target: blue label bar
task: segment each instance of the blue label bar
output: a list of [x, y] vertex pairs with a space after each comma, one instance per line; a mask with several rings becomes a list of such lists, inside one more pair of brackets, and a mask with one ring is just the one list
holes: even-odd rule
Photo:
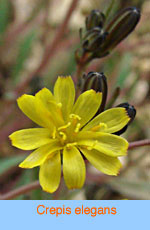
[[126, 200], [118, 201], [53, 201], [47, 201], [0, 201], [0, 223], [1, 229], [29, 230], [34, 229], [38, 229], [42, 230], [49, 229], [71, 229], [71, 230], [84, 228], [85, 229], [111, 229], [117, 230], [142, 229], [149, 226], [150, 206], [150, 201], [130, 201]]

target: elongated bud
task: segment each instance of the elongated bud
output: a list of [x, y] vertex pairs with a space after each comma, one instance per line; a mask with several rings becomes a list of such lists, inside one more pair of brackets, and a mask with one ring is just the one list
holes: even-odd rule
[[110, 51], [109, 52], [115, 47], [123, 40], [134, 30], [140, 19], [140, 12], [137, 8], [133, 7], [131, 7], [123, 10], [115, 16], [113, 20], [109, 23], [105, 29], [105, 30], [108, 34], [107, 38], [103, 44], [103, 45], [100, 51], [101, 53], [105, 53], [106, 51]]
[[83, 88], [83, 92], [87, 90], [92, 89], [96, 91], [97, 92], [102, 92], [102, 102], [100, 107], [98, 111], [98, 113], [102, 112], [104, 110], [106, 102], [107, 96], [107, 80], [105, 76], [101, 71], [101, 73], [97, 72], [90, 72], [86, 75], [84, 75], [84, 80], [85, 80]]
[[120, 135], [126, 131], [128, 127], [128, 124], [129, 126], [134, 119], [136, 115], [136, 108], [135, 110], [134, 106], [130, 105], [130, 104], [126, 102], [118, 105], [116, 106], [118, 107], [122, 107], [126, 109], [127, 113], [130, 118], [130, 120], [126, 126], [122, 129], [114, 134], [119, 135]]
[[86, 29], [89, 30], [93, 29], [95, 27], [103, 27], [104, 21], [105, 21], [105, 17], [103, 13], [98, 10], [92, 10], [90, 14], [87, 16], [86, 20], [85, 24], [86, 22]]
[[[85, 62], [86, 65], [88, 63], [95, 58], [102, 58], [106, 56], [123, 40], [134, 30], [140, 19], [140, 12], [137, 8], [133, 7], [129, 7], [119, 12], [114, 18], [108, 25], [105, 25], [105, 17], [102, 12], [101, 12], [97, 10], [93, 10], [90, 15], [86, 18], [85, 27], [85, 29], [80, 29], [81, 50], [83, 54], [86, 53], [88, 54], [88, 58]], [[77, 61], [82, 57], [82, 55], [80, 56], [79, 54]]]
[[104, 42], [106, 38], [107, 34], [107, 33], [103, 31], [104, 30], [98, 27], [96, 27], [91, 30], [87, 32], [83, 38], [82, 42], [82, 46], [85, 51], [92, 52], [96, 52], [98, 48], [102, 47], [101, 46]]

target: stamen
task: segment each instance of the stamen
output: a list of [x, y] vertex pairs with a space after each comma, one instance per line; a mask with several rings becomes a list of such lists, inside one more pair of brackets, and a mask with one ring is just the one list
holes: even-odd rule
[[65, 141], [67, 138], [66, 134], [63, 132], [59, 132], [59, 135], [62, 136], [62, 140]]
[[56, 137], [56, 128], [55, 126], [52, 134], [52, 139], [55, 139]]
[[67, 124], [58, 128], [58, 131], [67, 129], [71, 124], [71, 122], [68, 122]]
[[107, 125], [104, 123], [98, 123], [100, 124], [96, 126], [92, 128], [91, 127], [91, 131], [96, 131], [94, 132], [99, 131], [105, 131], [107, 129]]
[[94, 142], [91, 146], [87, 146], [86, 148], [88, 148], [86, 149], [91, 151], [95, 146], [98, 142], [97, 140], [95, 141]]
[[77, 120], [81, 120], [81, 117], [75, 114], [71, 114], [70, 113], [69, 118]]
[[78, 133], [80, 129], [81, 125], [82, 124], [78, 123], [77, 124], [74, 131], [76, 133]]
[[74, 143], [68, 143], [66, 146], [66, 148], [71, 149], [72, 147], [77, 145], [77, 142], [72, 142]]

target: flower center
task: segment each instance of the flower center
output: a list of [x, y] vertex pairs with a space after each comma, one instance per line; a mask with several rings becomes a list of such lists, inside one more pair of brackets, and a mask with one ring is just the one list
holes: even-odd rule
[[81, 126], [80, 122], [81, 118], [78, 115], [74, 114], [70, 114], [68, 123], [63, 126], [62, 126], [58, 128], [55, 127], [54, 132], [53, 130], [52, 138], [54, 139], [58, 139], [60, 141], [61, 145], [66, 146], [68, 148], [70, 148], [78, 144], [75, 142], [75, 138], [77, 134], [80, 130]]

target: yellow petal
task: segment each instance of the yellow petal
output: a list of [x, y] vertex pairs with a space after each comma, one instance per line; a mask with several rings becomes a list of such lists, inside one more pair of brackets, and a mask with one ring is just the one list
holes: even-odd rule
[[84, 127], [83, 130], [89, 130], [94, 127], [99, 125], [101, 123], [107, 124], [106, 125], [105, 129], [101, 130], [101, 128], [97, 129], [97, 131], [108, 132], [108, 133], [112, 133], [116, 132], [120, 130], [129, 122], [130, 118], [127, 113], [125, 108], [111, 108], [113, 109], [106, 110], [106, 111], [102, 113], [97, 116]]
[[37, 94], [36, 92], [35, 96], [41, 100], [45, 105], [47, 108], [48, 102], [49, 101], [54, 101], [54, 97], [50, 90], [46, 88], [41, 89]]
[[19, 167], [24, 168], [32, 168], [40, 165], [44, 163], [44, 162], [47, 158], [48, 157], [56, 151], [62, 149], [62, 145], [61, 147], [58, 142], [56, 140], [52, 140], [51, 143], [50, 143], [39, 148], [30, 154], [19, 166]]
[[117, 175], [122, 165], [121, 164], [118, 158], [108, 156], [96, 150], [91, 150], [91, 151], [84, 148], [80, 148], [81, 151], [91, 164], [97, 169], [105, 174], [110, 175]]
[[26, 116], [27, 116], [33, 121], [39, 125], [43, 127], [46, 127], [52, 130], [53, 130], [54, 126], [51, 120], [51, 118], [50, 114], [46, 109], [40, 100], [38, 99], [34, 96], [24, 94], [24, 95], [19, 98], [18, 98], [17, 102], [19, 107]]
[[41, 90], [37, 93], [36, 93], [35, 97], [38, 99], [40, 99], [43, 104], [48, 111], [49, 111], [51, 115], [51, 119], [55, 125], [59, 127], [60, 125], [61, 127], [64, 123], [63, 119], [60, 105], [56, 103], [55, 99], [51, 92], [46, 88], [44, 88]]
[[81, 118], [80, 123], [81, 123], [81, 127], [87, 123], [96, 113], [101, 103], [102, 98], [102, 94], [101, 93], [97, 93], [93, 90], [88, 90], [80, 95], [77, 100], [73, 108], [73, 109], [72, 113], [77, 115]]
[[43, 145], [47, 144], [51, 141], [50, 136], [50, 131], [48, 129], [44, 128], [32, 128], [30, 129], [25, 129], [17, 131], [11, 134], [9, 137], [11, 139], [12, 143], [12, 145], [18, 148], [25, 150], [32, 150], [37, 148]]
[[65, 148], [63, 152], [63, 171], [64, 179], [66, 184], [69, 189], [80, 188], [83, 186], [85, 180], [85, 176], [86, 172], [85, 165], [84, 161], [78, 149], [74, 147], [73, 147], [69, 149]]
[[107, 133], [93, 132], [87, 131], [84, 131], [80, 132], [77, 138], [77, 141], [78, 145], [83, 146], [87, 146], [89, 150], [90, 149], [95, 149], [109, 156], [116, 157], [126, 155], [128, 147], [128, 142], [123, 138], [119, 136]]
[[57, 103], [61, 103], [62, 105], [62, 111], [64, 119], [67, 120], [70, 113], [72, 109], [74, 103], [75, 97], [75, 91], [74, 84], [70, 76], [66, 76], [68, 77], [58, 77], [58, 78], [55, 84], [54, 89], [54, 96]]
[[60, 153], [58, 150], [53, 156], [47, 159], [46, 160], [40, 167], [39, 177], [40, 185], [41, 185], [43, 190], [47, 192], [51, 193], [55, 192], [59, 185], [61, 176], [61, 162]]

